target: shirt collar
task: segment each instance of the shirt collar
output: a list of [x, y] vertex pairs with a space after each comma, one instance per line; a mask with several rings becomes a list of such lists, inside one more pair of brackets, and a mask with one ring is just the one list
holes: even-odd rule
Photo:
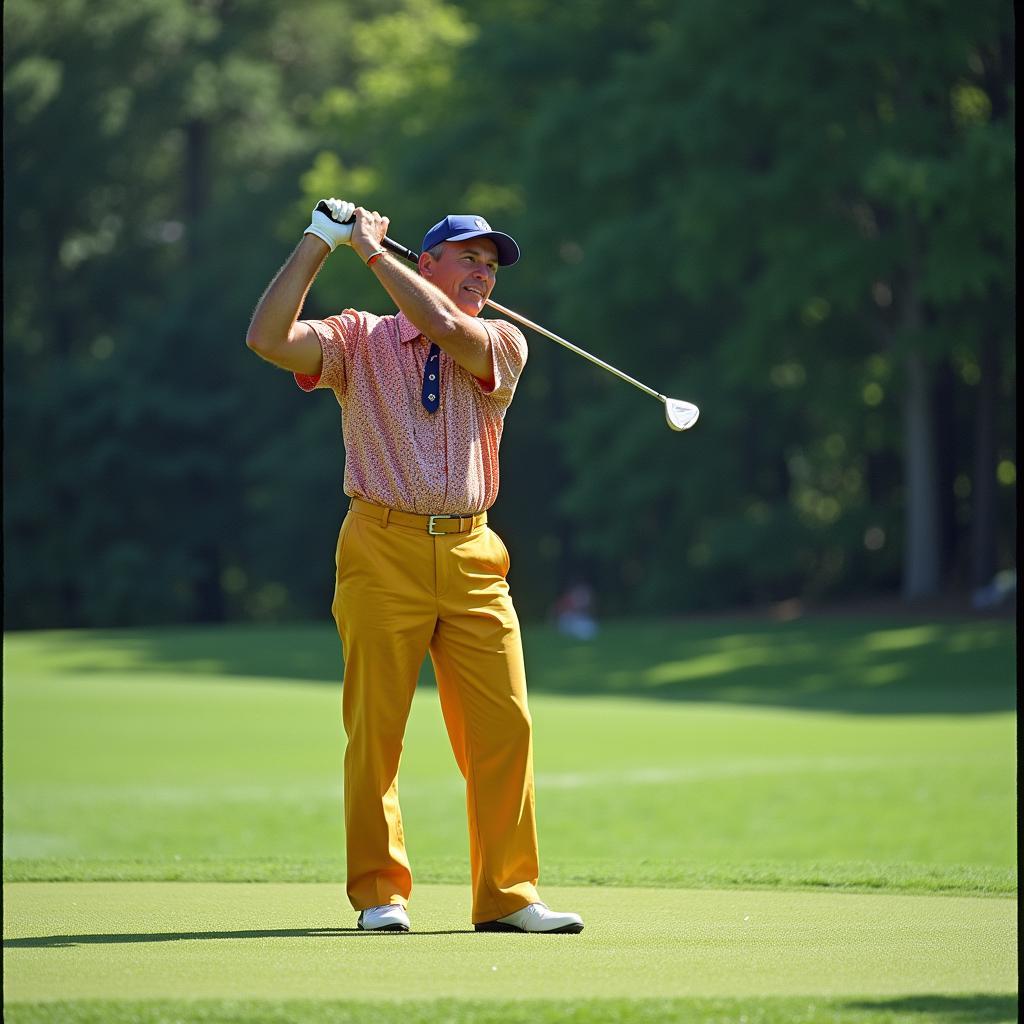
[[400, 341], [404, 343], [413, 341], [420, 337], [421, 333], [417, 327], [399, 310], [396, 318], [398, 327]]

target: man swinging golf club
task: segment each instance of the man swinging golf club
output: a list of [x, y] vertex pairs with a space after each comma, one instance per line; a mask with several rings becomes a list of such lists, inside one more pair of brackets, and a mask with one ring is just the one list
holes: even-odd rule
[[[505, 415], [528, 354], [523, 334], [509, 321], [477, 319], [495, 284], [497, 270], [520, 259], [518, 243], [474, 215], [447, 216], [426, 233], [416, 272], [382, 245], [390, 221], [378, 213], [332, 198], [315, 210], [301, 242], [260, 299], [247, 335], [247, 345], [264, 359], [293, 373], [301, 389], [330, 388], [341, 407], [346, 457], [344, 491], [352, 499], [338, 538], [333, 612], [344, 649], [343, 719], [348, 740], [344, 779], [348, 894], [362, 930], [407, 931], [412, 878], [405, 847], [397, 784], [403, 738], [420, 665], [429, 650], [449, 738], [466, 785], [473, 892], [472, 918], [477, 931], [576, 933], [584, 927], [578, 914], [552, 912], [539, 900], [531, 727], [519, 626], [506, 580], [510, 560], [502, 541], [486, 524], [499, 484], [498, 452]], [[394, 300], [399, 313], [388, 317], [347, 309], [322, 321], [297, 320], [309, 287], [326, 259], [340, 244], [350, 246]]]

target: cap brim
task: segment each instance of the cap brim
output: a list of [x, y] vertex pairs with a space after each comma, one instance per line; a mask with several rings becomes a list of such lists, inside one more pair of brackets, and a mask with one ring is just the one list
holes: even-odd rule
[[490, 231], [469, 231], [450, 236], [446, 241], [457, 241], [466, 240], [477, 237], [485, 237], [491, 239], [496, 245], [498, 256], [498, 262], [500, 266], [510, 266], [514, 264], [520, 259], [521, 253], [519, 246], [512, 237], [502, 232]]

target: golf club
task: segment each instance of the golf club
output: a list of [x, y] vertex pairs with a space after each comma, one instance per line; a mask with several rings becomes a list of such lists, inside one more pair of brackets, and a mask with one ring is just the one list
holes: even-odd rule
[[[695, 424], [699, 416], [699, 408], [694, 404], [665, 396], [565, 339], [510, 309], [488, 299], [484, 303], [493, 309], [544, 336], [630, 384], [664, 404], [667, 424], [675, 431], [687, 430]], [[385, 236], [381, 244], [390, 251], [414, 264], [418, 264], [419, 254]], [[326, 202], [320, 201], [315, 209], [334, 218]], [[344, 222], [354, 222], [354, 215]]]

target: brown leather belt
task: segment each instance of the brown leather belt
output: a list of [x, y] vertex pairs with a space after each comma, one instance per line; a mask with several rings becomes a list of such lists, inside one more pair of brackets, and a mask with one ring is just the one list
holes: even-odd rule
[[376, 519], [386, 526], [392, 524], [423, 531], [432, 536], [467, 533], [487, 523], [487, 515], [486, 511], [471, 515], [419, 515], [389, 508], [371, 503], [359, 498], [353, 497], [350, 502], [350, 511]]

